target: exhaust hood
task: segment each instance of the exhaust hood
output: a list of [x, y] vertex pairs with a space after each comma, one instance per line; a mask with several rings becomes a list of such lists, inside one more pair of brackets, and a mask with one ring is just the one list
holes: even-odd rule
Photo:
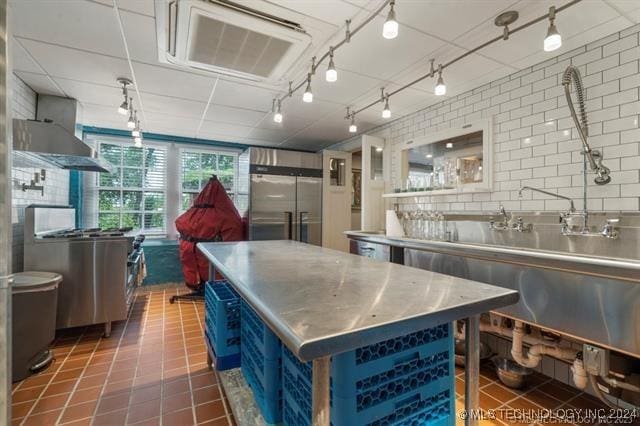
[[76, 100], [54, 96], [44, 95], [38, 95], [37, 120], [29, 120], [13, 119], [13, 142], [14, 166], [21, 167], [41, 167], [52, 166], [64, 169], [100, 172], [112, 172], [112, 165], [99, 157], [97, 152], [78, 137], [82, 135], [82, 126], [79, 122], [80, 107]]

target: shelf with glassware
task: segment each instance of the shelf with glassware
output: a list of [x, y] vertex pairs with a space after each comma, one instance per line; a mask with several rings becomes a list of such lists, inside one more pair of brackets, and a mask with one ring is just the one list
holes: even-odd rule
[[491, 123], [488, 119], [430, 133], [422, 137], [404, 142], [397, 147], [400, 164], [396, 171], [396, 182], [400, 182], [400, 186], [391, 193], [383, 194], [384, 198], [418, 197], [479, 192], [490, 192], [492, 179], [491, 142]]

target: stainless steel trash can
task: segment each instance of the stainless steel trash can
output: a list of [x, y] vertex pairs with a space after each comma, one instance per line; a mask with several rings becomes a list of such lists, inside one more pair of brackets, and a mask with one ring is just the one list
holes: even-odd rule
[[12, 286], [12, 380], [16, 381], [24, 379], [34, 372], [47, 366], [54, 359], [49, 347], [55, 336], [58, 285], [63, 278], [60, 274], [45, 272], [28, 271], [14, 274]]

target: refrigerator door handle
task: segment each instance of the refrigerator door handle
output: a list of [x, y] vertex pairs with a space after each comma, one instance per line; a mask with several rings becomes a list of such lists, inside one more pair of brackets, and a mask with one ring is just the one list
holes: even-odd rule
[[293, 213], [290, 211], [285, 211], [284, 214], [285, 218], [284, 229], [285, 235], [284, 233], [284, 238], [289, 240], [293, 239]]
[[300, 213], [299, 211], [299, 229], [298, 240], [302, 242], [308, 242], [308, 218], [309, 212], [305, 211], [301, 211]]

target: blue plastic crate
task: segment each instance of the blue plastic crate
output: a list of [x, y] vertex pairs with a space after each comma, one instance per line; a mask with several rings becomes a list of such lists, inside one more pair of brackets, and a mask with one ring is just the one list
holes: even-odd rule
[[208, 282], [205, 287], [205, 320], [206, 330], [215, 353], [220, 357], [238, 354], [240, 353], [240, 297], [232, 288], [229, 284], [223, 281], [217, 281], [215, 282]]
[[[453, 340], [449, 323], [355, 350], [332, 357], [331, 393], [331, 417], [333, 425], [451, 425], [455, 424], [454, 407], [454, 391]], [[286, 425], [310, 425], [311, 409], [311, 363], [303, 363], [283, 346], [283, 420]]]
[[268, 360], [273, 360], [280, 359], [281, 355], [281, 343], [279, 339], [243, 299], [241, 305], [242, 328], [244, 334], [243, 339], [249, 339], [262, 357]]
[[271, 424], [282, 422], [281, 408], [282, 404], [282, 392], [281, 379], [282, 358], [281, 343], [274, 333], [270, 330], [250, 307], [242, 300], [241, 305], [241, 343], [242, 373], [253, 392], [257, 404], [266, 422]]
[[240, 352], [225, 356], [219, 356], [216, 354], [212, 344], [212, 340], [207, 331], [205, 331], [205, 337], [210, 356], [213, 366], [216, 370], [221, 371], [232, 369], [240, 367], [241, 363], [241, 356]]

